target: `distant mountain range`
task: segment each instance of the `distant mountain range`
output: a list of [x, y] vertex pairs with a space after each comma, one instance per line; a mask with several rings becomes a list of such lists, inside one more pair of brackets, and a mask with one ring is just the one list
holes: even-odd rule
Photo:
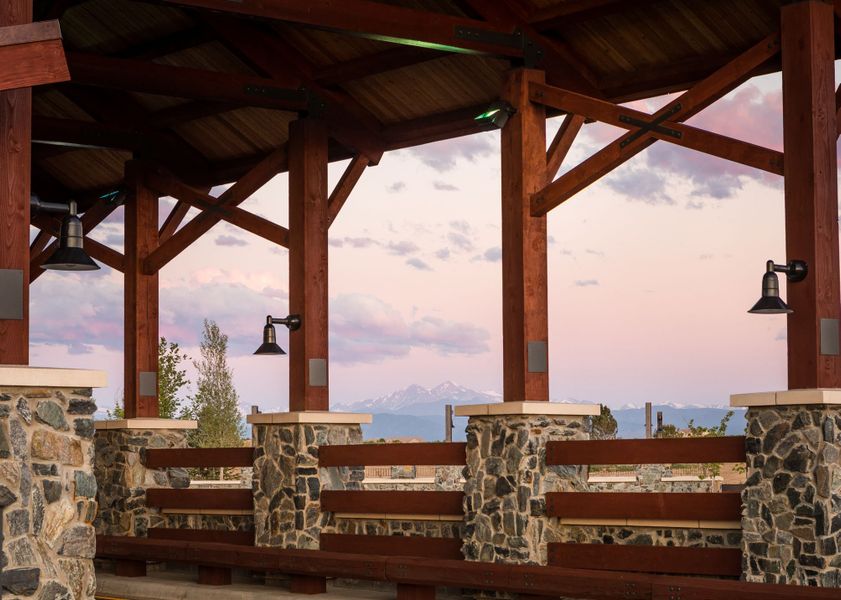
[[[377, 398], [352, 403], [336, 404], [330, 410], [339, 411], [373, 413], [373, 424], [362, 426], [365, 439], [416, 437], [428, 441], [443, 440], [444, 408], [446, 404], [458, 405], [502, 402], [502, 395], [494, 392], [479, 392], [448, 381], [430, 389], [417, 384]], [[710, 426], [718, 425], [729, 409], [724, 407], [684, 406], [669, 404], [653, 406], [653, 419], [655, 428], [657, 411], [663, 411], [664, 422], [684, 429], [692, 419], [697, 425]], [[644, 438], [645, 420], [644, 408], [628, 405], [611, 411], [619, 425], [619, 436], [623, 438]], [[741, 435], [745, 429], [744, 411], [737, 411], [727, 428], [730, 435]], [[466, 418], [455, 418], [454, 440], [463, 441], [465, 437]]]

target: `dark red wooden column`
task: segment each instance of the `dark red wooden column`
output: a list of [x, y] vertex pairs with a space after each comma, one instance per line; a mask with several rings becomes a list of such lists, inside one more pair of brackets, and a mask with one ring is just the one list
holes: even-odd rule
[[303, 118], [291, 123], [289, 145], [289, 210], [290, 314], [300, 314], [302, 322], [301, 329], [290, 333], [290, 411], [329, 410], [328, 381], [328, 236], [327, 147], [328, 137], [325, 122], [315, 119]]
[[[0, 300], [3, 311], [0, 315], [0, 364], [29, 364], [29, 263], [31, 132], [31, 88], [22, 88], [0, 92], [0, 223], [2, 227], [0, 234], [0, 279], [5, 297]], [[32, 0], [3, 0], [0, 4], [0, 27], [32, 22]]]
[[520, 68], [510, 73], [502, 96], [517, 110], [501, 131], [503, 312], [504, 401], [549, 401], [548, 367], [548, 340], [547, 249], [546, 216], [532, 217], [530, 210], [531, 195], [546, 184], [546, 152], [545, 111], [542, 105], [530, 103], [528, 87], [529, 82], [545, 82], [544, 72]]
[[805, 281], [788, 284], [787, 302], [794, 311], [788, 318], [788, 384], [790, 389], [841, 387], [841, 358], [838, 353], [839, 319], [841, 315], [841, 293], [839, 289], [839, 249], [836, 159], [836, 124], [834, 74], [834, 17], [832, 4], [816, 0], [790, 3], [782, 8], [782, 54], [784, 115], [786, 254], [788, 260], [798, 259], [807, 261], [809, 272]]
[[124, 372], [125, 412], [126, 418], [147, 417], [158, 417], [157, 381], [158, 371], [159, 289], [158, 273], [148, 274], [143, 271], [142, 265], [147, 256], [158, 247], [158, 194], [146, 186], [143, 178], [144, 164], [137, 161], [126, 162], [125, 177], [128, 192], [125, 207], [124, 334]]

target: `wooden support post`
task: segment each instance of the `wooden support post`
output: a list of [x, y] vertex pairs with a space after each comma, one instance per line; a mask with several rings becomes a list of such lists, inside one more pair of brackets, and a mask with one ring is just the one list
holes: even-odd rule
[[128, 193], [125, 206], [124, 323], [124, 376], [125, 418], [148, 417], [158, 417], [157, 381], [158, 366], [159, 289], [157, 272], [148, 275], [143, 269], [143, 264], [148, 256], [158, 246], [158, 196], [144, 184], [144, 164], [137, 161], [126, 162], [125, 176]]
[[530, 196], [546, 184], [546, 154], [545, 109], [529, 101], [529, 82], [544, 82], [544, 72], [519, 68], [509, 74], [502, 97], [517, 109], [501, 132], [503, 313], [503, 341], [504, 401], [549, 401], [548, 368], [548, 334], [547, 249], [546, 216], [531, 217]]
[[[29, 361], [29, 264], [31, 133], [31, 88], [0, 91], [0, 219], [3, 229], [0, 245], [0, 310], [0, 364], [16, 364], [27, 365]], [[8, 0], [0, 3], [0, 27], [30, 23], [32, 19], [32, 0]]]
[[328, 257], [327, 130], [324, 122], [314, 119], [304, 118], [291, 123], [289, 145], [289, 213], [290, 313], [301, 315], [301, 329], [290, 334], [290, 388], [289, 405], [290, 411], [313, 411], [329, 409], [328, 388]]
[[198, 565], [198, 576], [197, 581], [199, 585], [222, 586], [231, 585], [232, 581], [232, 570], [228, 568]]
[[115, 575], [122, 577], [143, 577], [147, 575], [147, 565], [145, 560], [137, 560], [117, 559], [115, 562]]
[[436, 596], [436, 587], [428, 586], [405, 584], [397, 584], [397, 600], [435, 600]]
[[787, 302], [794, 312], [788, 316], [788, 384], [790, 389], [841, 387], [841, 358], [838, 351], [839, 321], [841, 317], [841, 294], [839, 290], [839, 244], [836, 157], [836, 122], [834, 76], [834, 21], [832, 5], [818, 0], [806, 0], [782, 6], [782, 55], [784, 112], [786, 260], [805, 260], [808, 265], [808, 274], [805, 280], [787, 285]]
[[326, 593], [327, 585], [327, 581], [325, 577], [302, 575], [291, 575], [289, 587], [291, 593], [296, 594], [301, 594], [310, 595]]

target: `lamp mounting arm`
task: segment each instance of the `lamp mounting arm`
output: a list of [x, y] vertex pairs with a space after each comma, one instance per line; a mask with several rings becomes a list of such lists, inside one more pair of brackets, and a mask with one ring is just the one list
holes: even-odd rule
[[30, 200], [30, 206], [40, 211], [76, 216], [78, 211], [76, 202], [71, 200], [66, 204], [43, 201], [36, 195], [31, 195]]
[[805, 279], [808, 273], [808, 266], [806, 262], [801, 260], [792, 260], [784, 265], [775, 264], [773, 260], [768, 260], [766, 264], [767, 273], [774, 272], [785, 273], [786, 277], [789, 282], [799, 282]]
[[277, 324], [286, 326], [291, 331], [297, 331], [301, 326], [301, 320], [300, 315], [293, 314], [283, 318], [275, 318], [270, 315], [266, 317], [267, 325]]

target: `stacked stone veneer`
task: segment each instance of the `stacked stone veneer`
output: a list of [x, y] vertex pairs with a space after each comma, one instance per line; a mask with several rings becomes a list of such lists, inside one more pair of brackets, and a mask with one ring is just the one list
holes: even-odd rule
[[42, 389], [5, 387], [0, 389], [0, 529], [0, 570], [3, 574], [4, 586], [0, 593], [3, 598], [36, 598], [40, 600], [62, 600], [92, 599], [95, 589], [95, 577], [92, 560], [95, 552], [95, 534], [91, 524], [96, 516], [96, 484], [91, 467], [94, 427], [91, 415], [96, 409], [90, 389], [48, 388]]
[[191, 525], [186, 517], [175, 516], [171, 525], [167, 517], [154, 508], [146, 507], [146, 490], [152, 488], [187, 488], [190, 482], [187, 470], [180, 468], [152, 469], [145, 467], [145, 451], [152, 448], [183, 448], [187, 446], [185, 431], [170, 429], [101, 429], [96, 432], [94, 470], [99, 486], [98, 496], [100, 512], [95, 524], [98, 534], [145, 537], [150, 527], [174, 527]]
[[744, 512], [742, 522], [744, 537], [743, 549], [745, 577], [750, 581], [841, 587], [841, 406], [774, 406], [750, 408], [747, 413], [748, 426], [747, 449], [748, 460], [747, 485], [743, 493]]
[[471, 417], [467, 428], [467, 465], [464, 470], [465, 486], [464, 512], [465, 516], [463, 552], [467, 560], [486, 562], [503, 562], [547, 564], [547, 543], [555, 539], [550, 533], [550, 521], [546, 515], [545, 493], [551, 491], [585, 491], [587, 487], [587, 468], [577, 466], [546, 466], [546, 443], [555, 440], [577, 440], [589, 438], [590, 422], [588, 417], [511, 415]]
[[362, 489], [364, 468], [339, 468], [319, 469], [318, 462], [319, 447], [329, 445], [359, 444], [363, 441], [360, 425], [293, 423], [283, 424], [255, 424], [255, 457], [253, 487], [255, 506], [255, 545], [287, 548], [318, 549], [321, 530], [335, 530], [335, 517], [330, 513], [321, 511], [320, 494], [323, 489]]

